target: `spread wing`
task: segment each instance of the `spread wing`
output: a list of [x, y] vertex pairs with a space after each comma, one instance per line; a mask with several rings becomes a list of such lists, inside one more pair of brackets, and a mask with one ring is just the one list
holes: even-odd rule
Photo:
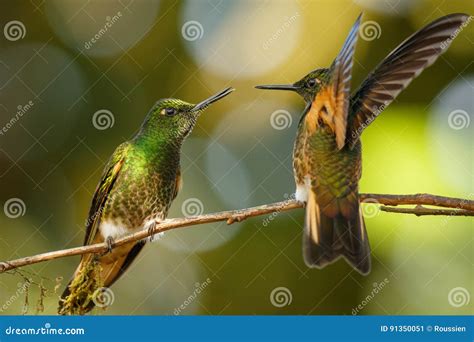
[[436, 60], [450, 45], [456, 35], [456, 31], [468, 20], [469, 16], [465, 14], [452, 14], [437, 19], [405, 40], [382, 61], [360, 86], [351, 99], [349, 114], [349, 128], [347, 134], [347, 143], [352, 148], [358, 140], [362, 132], [410, 83], [414, 79], [426, 68], [433, 64]]
[[334, 102], [334, 114], [333, 112], [334, 129], [336, 137], [336, 142], [339, 149], [343, 148], [346, 138], [346, 131], [350, 97], [350, 84], [352, 75], [353, 57], [357, 40], [361, 18], [360, 14], [350, 32], [341, 50], [331, 66], [331, 91]]
[[93, 240], [100, 224], [100, 219], [104, 210], [104, 206], [106, 202], [123, 165], [127, 151], [130, 147], [130, 143], [126, 142], [117, 147], [106, 166], [100, 182], [97, 187], [93, 198], [86, 225], [86, 233], [84, 243], [84, 245], [90, 244]]

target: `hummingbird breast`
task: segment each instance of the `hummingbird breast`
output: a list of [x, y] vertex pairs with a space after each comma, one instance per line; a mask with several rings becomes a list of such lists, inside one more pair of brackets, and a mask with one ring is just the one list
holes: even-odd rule
[[148, 221], [165, 219], [170, 206], [178, 191], [179, 175], [179, 154], [174, 158], [149, 161], [147, 157], [140, 153], [130, 152], [107, 200], [102, 218], [101, 230], [103, 235], [106, 235], [107, 224], [113, 226], [111, 236], [116, 237], [138, 229], [143, 229]]
[[332, 198], [342, 198], [350, 194], [358, 191], [358, 182], [361, 176], [361, 147], [360, 142], [351, 150], [348, 146], [338, 149], [334, 132], [327, 125], [319, 125], [315, 130], [311, 129], [307, 129], [303, 122], [298, 130], [293, 152], [293, 164], [296, 186], [297, 184], [297, 195], [309, 191]]

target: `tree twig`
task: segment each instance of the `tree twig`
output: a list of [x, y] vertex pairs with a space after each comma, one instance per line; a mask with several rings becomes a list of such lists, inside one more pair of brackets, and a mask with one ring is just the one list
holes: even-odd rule
[[[360, 198], [362, 202], [371, 199], [378, 201], [381, 204], [393, 206], [402, 205], [428, 205], [469, 210], [474, 212], [474, 202], [473, 200], [439, 196], [423, 193], [410, 195], [373, 194], [360, 194]], [[472, 197], [471, 193], [470, 197]]]
[[[419, 215], [453, 215], [474, 216], [474, 201], [465, 199], [438, 196], [427, 194], [403, 195], [373, 194], [360, 194], [360, 202], [365, 203], [372, 203], [381, 206], [382, 211]], [[184, 218], [167, 219], [157, 223], [152, 230], [142, 230], [114, 241], [114, 248], [131, 242], [140, 240], [164, 231], [213, 222], [225, 221], [229, 224], [242, 221], [250, 217], [260, 216], [272, 213], [277, 213], [303, 207], [303, 204], [293, 199], [244, 209], [226, 211]], [[108, 250], [107, 242], [60, 250], [35, 255], [4, 262], [0, 262], [0, 273], [24, 266], [64, 257], [92, 253], [102, 253]], [[417, 204], [416, 208], [394, 208], [395, 205]], [[455, 209], [434, 209], [423, 207], [422, 204]]]
[[473, 216], [473, 212], [469, 210], [461, 209], [448, 209], [428, 208], [418, 205], [414, 208], [403, 208], [388, 206], [380, 206], [380, 210], [386, 212], [408, 214], [413, 214], [417, 216], [435, 215], [442, 216]]

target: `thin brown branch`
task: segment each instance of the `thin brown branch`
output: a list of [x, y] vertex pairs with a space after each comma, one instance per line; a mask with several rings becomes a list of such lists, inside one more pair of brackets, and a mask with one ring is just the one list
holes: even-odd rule
[[393, 206], [404, 205], [429, 205], [442, 207], [462, 209], [474, 211], [474, 202], [473, 200], [439, 196], [423, 193], [410, 195], [373, 194], [360, 194], [360, 198], [361, 202], [367, 201], [371, 199], [375, 200], [381, 204]]
[[[427, 194], [403, 195], [371, 194], [360, 194], [360, 198], [361, 202], [366, 202], [385, 205], [380, 207], [383, 211], [421, 215], [453, 215], [474, 216], [474, 201], [471, 200], [438, 196]], [[302, 203], [292, 199], [288, 200], [244, 209], [226, 211], [185, 218], [168, 219], [157, 223], [152, 230], [144, 230], [131, 234], [119, 239], [114, 242], [114, 248], [130, 242], [141, 240], [158, 233], [170, 230], [207, 223], [225, 221], [229, 224], [242, 221], [250, 217], [260, 216], [272, 213], [277, 213], [303, 207]], [[24, 266], [64, 257], [92, 253], [102, 253], [106, 252], [108, 247], [106, 243], [99, 243], [97, 244], [84, 246], [49, 252], [4, 262], [0, 262], [0, 273]], [[425, 205], [430, 205], [449, 208], [454, 208], [454, 210], [433, 209], [424, 207], [406, 208], [400, 208], [386, 207], [386, 205], [395, 206], [408, 204]]]
[[380, 210], [386, 212], [408, 214], [413, 214], [417, 216], [437, 215], [440, 216], [474, 216], [474, 212], [469, 210], [461, 209], [447, 209], [429, 208], [419, 205], [414, 208], [402, 208], [387, 206], [380, 206]]

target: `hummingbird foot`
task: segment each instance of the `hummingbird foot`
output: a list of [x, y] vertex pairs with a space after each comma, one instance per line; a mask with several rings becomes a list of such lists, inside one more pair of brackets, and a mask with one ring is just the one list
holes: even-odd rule
[[149, 242], [153, 242], [153, 241], [155, 237], [155, 235], [153, 233], [154, 229], [156, 226], [156, 221], [155, 223], [154, 221], [150, 223], [148, 229], [147, 228], [149, 236], [148, 239]]
[[108, 236], [106, 239], [107, 249], [106, 254], [110, 254], [111, 253], [113, 249], [115, 244], [114, 240], [112, 236]]

